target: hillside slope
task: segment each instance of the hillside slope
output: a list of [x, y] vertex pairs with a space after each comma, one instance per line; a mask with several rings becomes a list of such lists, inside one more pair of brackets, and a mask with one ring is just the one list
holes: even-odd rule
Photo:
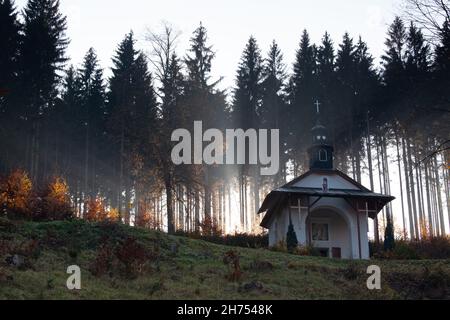
[[[181, 237], [169, 236], [163, 233], [108, 223], [90, 224], [82, 221], [38, 223], [26, 222], [13, 222], [0, 218], [0, 299], [394, 299], [417, 298], [450, 299], [450, 261], [367, 261], [353, 262], [311, 257], [302, 257], [260, 249], [232, 248]], [[382, 290], [369, 291], [366, 286], [366, 267], [373, 264], [380, 265], [382, 272]], [[66, 288], [67, 268], [71, 265], [78, 265], [81, 269], [81, 291], [70, 291]], [[231, 250], [239, 253], [242, 276], [236, 282], [230, 279], [233, 268], [224, 263], [224, 255]]]

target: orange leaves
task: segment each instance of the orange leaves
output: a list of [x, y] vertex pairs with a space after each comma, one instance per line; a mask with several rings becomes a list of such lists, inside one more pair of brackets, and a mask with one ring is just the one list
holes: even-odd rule
[[98, 198], [92, 198], [87, 201], [86, 206], [87, 204], [87, 209], [84, 215], [84, 219], [91, 222], [105, 221], [108, 217], [108, 213], [105, 207], [104, 203], [102, 199], [97, 197]]
[[111, 221], [116, 222], [120, 220], [120, 215], [119, 211], [115, 208], [107, 209], [103, 199], [99, 197], [94, 198], [90, 198], [86, 203], [86, 210], [83, 218], [88, 221], [92, 222]]
[[63, 220], [73, 218], [73, 212], [70, 199], [69, 189], [65, 180], [59, 177], [55, 177], [39, 195], [33, 203], [33, 218], [36, 220]]
[[4, 179], [0, 184], [0, 201], [2, 205], [6, 210], [15, 215], [28, 216], [30, 215], [29, 206], [29, 202], [31, 197], [32, 189], [32, 182], [28, 175], [25, 171], [21, 170], [16, 170], [10, 174], [8, 178]]

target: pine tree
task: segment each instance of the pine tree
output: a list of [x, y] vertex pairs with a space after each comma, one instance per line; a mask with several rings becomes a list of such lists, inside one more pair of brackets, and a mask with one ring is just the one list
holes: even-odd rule
[[3, 111], [6, 95], [11, 93], [13, 82], [16, 76], [19, 45], [20, 38], [19, 34], [20, 26], [17, 17], [17, 13], [12, 0], [0, 0], [0, 34], [2, 35], [0, 38], [0, 47], [2, 48], [0, 51], [0, 115]]
[[408, 77], [411, 81], [411, 79], [422, 81], [426, 80], [424, 77], [429, 70], [430, 65], [429, 61], [430, 51], [430, 47], [425, 43], [423, 35], [420, 29], [419, 29], [411, 22], [408, 32], [407, 36], [406, 47], [406, 62], [405, 66]]
[[[262, 73], [263, 69], [260, 51], [255, 38], [251, 36], [248, 41], [241, 58], [237, 73], [236, 82], [236, 87], [234, 91], [232, 113], [231, 115], [234, 126], [246, 130], [250, 128], [260, 128], [260, 119], [262, 91]], [[238, 166], [239, 184], [241, 226], [248, 231], [248, 218], [247, 179], [250, 175], [254, 177], [254, 192], [256, 203], [259, 202], [255, 193], [259, 191], [257, 178], [256, 174], [257, 168], [246, 165], [242, 165]], [[249, 155], [247, 151], [244, 163], [249, 164]], [[253, 172], [249, 171], [253, 168]]]
[[258, 117], [260, 109], [262, 89], [261, 85], [262, 79], [262, 60], [260, 50], [254, 37], [250, 37], [243, 53], [241, 59], [237, 73], [236, 82], [236, 87], [234, 91], [233, 110], [233, 120], [236, 126], [243, 129], [256, 128], [259, 122]]
[[286, 177], [286, 169], [284, 164], [287, 162], [286, 155], [286, 142], [289, 132], [283, 124], [290, 118], [286, 114], [287, 109], [285, 92], [286, 90], [286, 85], [285, 83], [287, 78], [286, 67], [283, 61], [283, 55], [274, 39], [271, 45], [263, 66], [262, 98], [260, 115], [262, 127], [269, 129], [276, 129], [280, 130], [280, 158], [281, 168], [273, 183], [276, 185], [281, 185], [285, 183]]
[[398, 17], [396, 17], [390, 26], [388, 32], [388, 37], [385, 42], [387, 50], [382, 57], [384, 69], [383, 76], [384, 82], [389, 89], [391, 97], [394, 95], [398, 94], [398, 91], [403, 91], [405, 84], [405, 59], [404, 61], [405, 54], [406, 30], [403, 21]]
[[335, 60], [335, 54], [333, 44], [329, 34], [326, 32], [322, 39], [322, 42], [317, 51], [317, 74], [319, 89], [317, 95], [317, 99], [319, 99], [322, 104], [322, 108], [323, 112], [322, 117], [328, 123], [332, 123], [329, 119], [336, 110], [332, 109], [334, 106], [334, 102], [336, 98], [336, 85]]
[[440, 34], [440, 42], [436, 48], [435, 53], [435, 59], [434, 66], [435, 70], [442, 74], [443, 78], [450, 73], [450, 58], [449, 60], [450, 53], [450, 21], [445, 21], [443, 25], [442, 31]]
[[[201, 24], [193, 33], [190, 43], [189, 52], [184, 60], [187, 67], [187, 75], [184, 84], [184, 95], [182, 104], [184, 110], [183, 114], [188, 121], [187, 126], [192, 126], [193, 121], [201, 119], [205, 128], [222, 128], [224, 123], [226, 104], [223, 93], [217, 90], [216, 87], [220, 80], [210, 83], [212, 62], [215, 56], [211, 46], [207, 44], [208, 39], [206, 28]], [[183, 174], [190, 174], [203, 185], [204, 193], [204, 215], [206, 220], [214, 222], [211, 218], [212, 191], [212, 186], [217, 182], [218, 170], [210, 166], [204, 166], [201, 171], [195, 170]], [[190, 185], [189, 188], [194, 187]]]
[[17, 13], [12, 0], [0, 0], [0, 84], [0, 148], [3, 152], [0, 156], [1, 170], [9, 171], [13, 165], [16, 165], [15, 160], [11, 159], [8, 155], [10, 148], [9, 143], [15, 144], [15, 127], [17, 124], [17, 119], [18, 115], [12, 101], [13, 92], [17, 89], [17, 64], [19, 44], [20, 38], [19, 34], [20, 26], [17, 17]]
[[[156, 114], [156, 100], [152, 86], [152, 80], [143, 54], [135, 49], [135, 40], [131, 31], [119, 45], [113, 60], [113, 75], [110, 81], [110, 88], [108, 105], [109, 131], [115, 142], [118, 168], [118, 181], [116, 189], [117, 199], [114, 203], [118, 208], [126, 224], [130, 222], [131, 193], [135, 176], [130, 173], [135, 169], [137, 154], [145, 138], [153, 142], [152, 136], [145, 136], [149, 133], [144, 126], [154, 126]], [[125, 192], [125, 199], [121, 196]]]
[[105, 87], [103, 79], [103, 70], [99, 67], [97, 56], [94, 49], [90, 47], [84, 58], [82, 67], [78, 70], [80, 86], [80, 96], [81, 100], [80, 107], [81, 119], [80, 128], [84, 128], [80, 135], [84, 136], [84, 192], [92, 197], [96, 194], [95, 182], [96, 170], [96, 159], [98, 159], [97, 148], [104, 144], [103, 138], [105, 114]]
[[19, 76], [18, 103], [21, 107], [21, 116], [27, 123], [26, 127], [30, 130], [27, 137], [30, 141], [30, 151], [27, 156], [31, 177], [35, 179], [40, 177], [39, 164], [41, 160], [40, 147], [41, 133], [43, 132], [42, 123], [42, 116], [54, 107], [57, 94], [57, 85], [59, 81], [58, 71], [60, 71], [66, 62], [65, 51], [69, 42], [65, 34], [66, 28], [66, 17], [59, 11], [59, 0], [29, 0], [23, 12], [23, 35], [20, 47], [19, 70]]

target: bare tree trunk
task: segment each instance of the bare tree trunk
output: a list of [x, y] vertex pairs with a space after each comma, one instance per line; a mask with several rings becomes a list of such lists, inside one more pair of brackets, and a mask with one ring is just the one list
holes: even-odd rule
[[434, 168], [436, 179], [436, 180], [437, 202], [439, 215], [441, 235], [445, 235], [445, 230], [444, 219], [442, 202], [441, 189], [439, 175], [437, 158], [435, 155], [434, 160]]
[[194, 192], [195, 192], [194, 199], [195, 204], [194, 211], [194, 215], [195, 231], [197, 234], [200, 230], [199, 231], [200, 216], [200, 209], [199, 204], [200, 206], [200, 201], [199, 192], [197, 188], [196, 188]]
[[404, 137], [402, 140], [403, 158], [403, 160], [405, 175], [406, 190], [407, 200], [408, 209], [409, 225], [410, 238], [413, 239], [415, 238], [414, 228], [414, 224], [412, 206], [411, 193], [411, 189], [409, 181], [409, 171], [408, 173], [409, 164], [408, 166], [406, 147], [407, 141]]
[[122, 122], [121, 129], [120, 145], [119, 164], [120, 168], [119, 172], [119, 176], [118, 197], [118, 209], [121, 220], [125, 217], [123, 215], [122, 196], [124, 181], [124, 142], [124, 138], [125, 132], [124, 125]]
[[86, 194], [90, 194], [88, 186], [89, 176], [89, 123], [88, 121], [86, 125], [85, 140], [85, 161], [84, 184], [84, 191]]
[[[374, 182], [373, 171], [372, 154], [371, 143], [370, 128], [369, 115], [369, 111], [367, 114], [367, 134], [366, 139], [367, 149], [367, 153], [369, 172], [370, 187], [372, 192], [374, 192]], [[378, 244], [380, 241], [379, 233], [378, 218], [378, 214], [374, 219], [374, 232], [375, 242]]]
[[171, 173], [166, 173], [165, 182], [166, 198], [167, 220], [168, 233], [171, 234], [175, 233], [175, 223], [174, 219], [173, 200], [173, 193], [172, 178], [170, 174]]
[[434, 235], [434, 230], [432, 212], [430, 196], [430, 184], [429, 167], [427, 162], [426, 161], [424, 165], [425, 175], [425, 185], [427, 197], [427, 205], [428, 219], [430, 232], [430, 236], [433, 237]]
[[[419, 165], [415, 165], [416, 178], [417, 192], [418, 209], [419, 227], [419, 231], [422, 237], [427, 235], [423, 235], [421, 234], [424, 233], [423, 227], [424, 229], [424, 220], [422, 206], [421, 189]], [[417, 164], [419, 160], [418, 160], [416, 148], [415, 147], [415, 151], [414, 158]]]
[[411, 190], [411, 197], [413, 212], [413, 218], [415, 237], [417, 240], [420, 236], [420, 234], [418, 226], [417, 215], [416, 200], [415, 193], [414, 174], [412, 157], [411, 153], [411, 149], [409, 141], [408, 140], [407, 147], [407, 151], [409, 166], [409, 171]]
[[[450, 190], [449, 185], [450, 181], [449, 180], [448, 170], [445, 165], [441, 167], [443, 168], [442, 169], [444, 180], [444, 187], [446, 198], [447, 207], [447, 211], [449, 226], [448, 224], [449, 230], [450, 233]], [[443, 159], [443, 161], [446, 163], [450, 163], [446, 158], [444, 154]]]
[[406, 226], [405, 215], [404, 204], [403, 185], [401, 167], [400, 149], [399, 146], [399, 137], [397, 131], [395, 131], [396, 147], [397, 154], [397, 158], [399, 177], [400, 188], [401, 202], [402, 218], [403, 232], [404, 235], [407, 231]]
[[[382, 177], [382, 173], [383, 173], [382, 169], [382, 165], [380, 159], [380, 139], [378, 139], [377, 143], [376, 141], [377, 154], [377, 158], [378, 172], [380, 189], [380, 193], [382, 193], [384, 192], [383, 187], [383, 183], [384, 177]], [[387, 209], [383, 208], [382, 215], [383, 229], [384, 231], [386, 227], [385, 210]]]
[[[391, 194], [390, 181], [389, 165], [387, 151], [387, 147], [386, 138], [382, 137], [381, 153], [383, 164], [383, 172], [385, 191], [387, 194]], [[386, 206], [386, 210], [387, 220], [392, 222], [392, 226], [394, 227], [394, 219], [393, 219], [391, 203], [390, 203]]]

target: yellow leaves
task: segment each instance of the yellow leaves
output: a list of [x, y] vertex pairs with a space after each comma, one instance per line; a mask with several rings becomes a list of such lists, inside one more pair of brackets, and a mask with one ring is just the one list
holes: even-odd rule
[[26, 214], [28, 211], [28, 206], [31, 195], [32, 189], [32, 182], [28, 175], [25, 171], [21, 170], [16, 170], [10, 174], [8, 178], [1, 183], [0, 188], [0, 200], [3, 205], [8, 209], [17, 213]]
[[91, 222], [110, 221], [118, 222], [120, 219], [120, 214], [117, 208], [107, 209], [103, 199], [99, 197], [95, 197], [97, 198], [92, 198], [87, 201], [86, 205], [87, 209], [84, 215], [84, 219]]
[[88, 221], [94, 222], [103, 221], [107, 219], [108, 213], [106, 209], [102, 198], [96, 197], [97, 198], [92, 198], [87, 201], [87, 209], [84, 215], [84, 219]]
[[50, 183], [49, 188], [49, 192], [48, 197], [59, 203], [67, 203], [69, 200], [69, 188], [65, 180], [61, 178], [57, 177], [56, 177], [53, 182]]
[[120, 214], [117, 208], [112, 208], [108, 211], [107, 216], [108, 220], [113, 221], [119, 221], [120, 217]]

